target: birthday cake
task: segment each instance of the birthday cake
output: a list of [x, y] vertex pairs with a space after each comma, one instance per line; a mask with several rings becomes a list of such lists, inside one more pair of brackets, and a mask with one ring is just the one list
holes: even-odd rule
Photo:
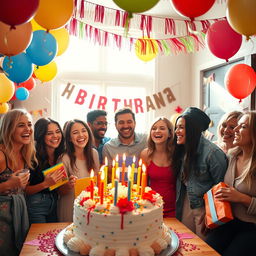
[[145, 191], [142, 196], [133, 188], [130, 194], [127, 198], [128, 188], [124, 186], [119, 183], [118, 188], [118, 193], [116, 194], [110, 183], [102, 199], [97, 187], [94, 188], [93, 196], [90, 191], [84, 191], [75, 199], [74, 206], [73, 223], [67, 227], [63, 236], [64, 242], [69, 249], [82, 255], [99, 256], [152, 256], [158, 254], [167, 248], [171, 243], [171, 235], [168, 228], [163, 223], [163, 202], [161, 196], [149, 187], [145, 187]]

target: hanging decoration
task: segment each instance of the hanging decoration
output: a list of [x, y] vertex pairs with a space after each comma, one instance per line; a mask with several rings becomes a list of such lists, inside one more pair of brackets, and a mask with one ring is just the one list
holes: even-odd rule
[[157, 55], [158, 53], [158, 45], [156, 41], [157, 40], [145, 38], [140, 38], [142, 39], [138, 39], [135, 43], [135, 52], [137, 57], [143, 61], [146, 62], [153, 60]]
[[[200, 20], [191, 21], [187, 20], [158, 17], [134, 13], [129, 25], [129, 33], [127, 38], [123, 36], [125, 26], [128, 17], [127, 12], [99, 5], [83, 0], [77, 0], [74, 14], [72, 19], [68, 25], [66, 26], [70, 34], [83, 39], [87, 38], [91, 39], [96, 43], [103, 46], [109, 45], [111, 40], [113, 41], [116, 47], [120, 48], [125, 44], [129, 44], [131, 49], [137, 39], [147, 37], [153, 39], [155, 39], [159, 47], [159, 52], [168, 55], [172, 53], [176, 54], [180, 52], [193, 52], [198, 50], [202, 47], [204, 47], [204, 34], [211, 24], [212, 24], [218, 20], [226, 19], [223, 17], [218, 19]], [[191, 27], [198, 32], [196, 35], [190, 33]]]

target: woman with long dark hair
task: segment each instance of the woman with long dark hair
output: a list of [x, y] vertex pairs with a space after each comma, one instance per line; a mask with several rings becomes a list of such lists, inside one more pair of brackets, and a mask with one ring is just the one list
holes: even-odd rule
[[50, 118], [40, 118], [35, 124], [34, 138], [36, 143], [36, 155], [38, 160], [38, 164], [36, 164], [35, 169], [31, 171], [31, 174], [29, 184], [26, 188], [26, 197], [29, 216], [30, 223], [38, 223], [57, 222], [57, 203], [58, 195], [56, 190], [49, 191], [49, 187], [56, 184], [62, 177], [62, 171], [57, 171], [44, 176], [43, 171], [49, 168], [57, 163], [57, 161], [64, 151], [64, 138], [62, 130], [59, 123]]
[[205, 238], [203, 233], [204, 225], [203, 218], [205, 215], [204, 202], [203, 195], [216, 184], [223, 180], [227, 166], [227, 158], [223, 151], [216, 145], [205, 138], [201, 133], [209, 127], [210, 119], [204, 112], [194, 106], [186, 109], [176, 121], [174, 141], [173, 166], [177, 176], [176, 189], [176, 217], [184, 223], [185, 225], [202, 238]]
[[95, 175], [97, 175], [99, 168], [99, 159], [97, 150], [93, 148], [93, 143], [92, 145], [93, 137], [92, 132], [87, 124], [81, 120], [75, 119], [70, 121], [66, 122], [64, 130], [66, 147], [66, 151], [61, 160], [69, 177], [69, 182], [60, 187], [59, 192], [60, 196], [58, 208], [59, 220], [62, 222], [72, 222], [73, 218], [73, 205], [75, 197], [74, 192], [74, 187], [76, 179], [79, 178], [89, 177], [92, 170], [94, 171]]
[[159, 193], [163, 197], [164, 205], [164, 217], [174, 217], [175, 215], [176, 184], [174, 173], [171, 164], [172, 164], [173, 142], [173, 127], [171, 123], [167, 118], [163, 117], [158, 117], [153, 123], [150, 129], [150, 133], [148, 139], [148, 147], [141, 152], [141, 157], [143, 161], [147, 166], [147, 173], [152, 189]]

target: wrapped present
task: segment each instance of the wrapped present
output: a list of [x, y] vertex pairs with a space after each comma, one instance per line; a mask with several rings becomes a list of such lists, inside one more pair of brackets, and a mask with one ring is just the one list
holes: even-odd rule
[[231, 220], [233, 219], [233, 217], [230, 202], [226, 201], [221, 201], [215, 198], [214, 197], [214, 193], [215, 195], [216, 191], [223, 187], [227, 187], [227, 186], [224, 182], [220, 182], [211, 189], [206, 193], [204, 195], [205, 204], [206, 216], [206, 226], [209, 228], [214, 228], [226, 223]]

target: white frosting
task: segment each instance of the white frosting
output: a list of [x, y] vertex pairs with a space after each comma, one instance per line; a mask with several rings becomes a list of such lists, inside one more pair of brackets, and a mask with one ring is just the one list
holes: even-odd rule
[[92, 248], [89, 254], [89, 256], [104, 256], [105, 250], [106, 249], [102, 246], [96, 246]]
[[103, 202], [103, 204], [97, 204], [95, 208], [95, 210], [101, 211], [102, 210], [106, 208], [106, 206]]
[[140, 200], [139, 203], [146, 208], [149, 209], [153, 208], [154, 206], [150, 201], [146, 200]]
[[116, 252], [115, 256], [129, 256], [129, 249], [127, 248], [119, 248], [121, 249], [117, 249]]
[[85, 208], [89, 208], [95, 205], [95, 203], [92, 199], [88, 199], [88, 200], [83, 203], [83, 204]]
[[166, 249], [168, 245], [166, 241], [164, 239], [160, 238], [159, 237], [156, 241], [156, 243], [158, 243], [162, 250]]
[[69, 249], [75, 252], [79, 252], [81, 247], [84, 246], [84, 242], [80, 239], [76, 237], [71, 238], [68, 242], [67, 245]]
[[66, 231], [63, 236], [63, 239], [66, 244], [67, 244], [69, 240], [73, 237], [74, 237], [73, 231], [71, 230], [66, 230]]
[[111, 205], [110, 209], [110, 213], [115, 215], [120, 213], [119, 208], [117, 206]]
[[149, 246], [144, 246], [146, 247], [139, 247], [138, 250], [140, 256], [154, 256], [155, 254], [153, 249]]

